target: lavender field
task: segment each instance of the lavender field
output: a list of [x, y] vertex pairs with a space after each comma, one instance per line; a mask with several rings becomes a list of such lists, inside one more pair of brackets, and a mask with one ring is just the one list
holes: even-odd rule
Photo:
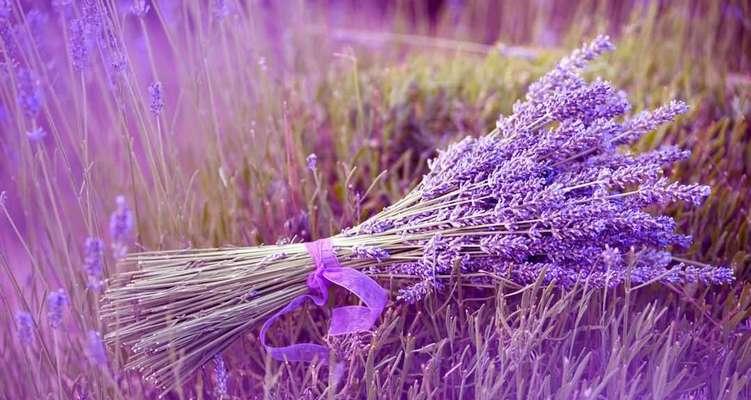
[[[475, 0], [359, 2], [347, 1], [0, 0], [0, 399], [751, 399], [751, 8], [747, 1], [513, 1]], [[343, 263], [363, 270], [385, 289], [388, 303], [369, 332], [327, 336], [333, 305], [354, 304], [354, 297], [336, 289], [322, 307], [306, 307], [278, 319], [265, 336], [275, 345], [305, 342], [325, 344], [330, 362], [279, 361], [265, 350], [258, 333], [268, 316], [310, 287], [308, 257], [274, 250], [331, 237]], [[148, 251], [259, 247], [257, 267], [220, 274], [219, 265], [168, 264]], [[245, 322], [204, 311], [237, 305], [253, 311]], [[179, 337], [181, 324], [209, 320]], [[168, 271], [194, 280], [171, 283]], [[505, 201], [526, 207], [510, 212]]]

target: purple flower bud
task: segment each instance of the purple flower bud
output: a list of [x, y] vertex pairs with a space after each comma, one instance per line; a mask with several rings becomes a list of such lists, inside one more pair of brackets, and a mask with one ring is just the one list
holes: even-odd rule
[[234, 10], [233, 4], [225, 0], [211, 0], [212, 12], [215, 18], [219, 20], [225, 19], [233, 14]]
[[46, 137], [47, 133], [41, 126], [37, 126], [30, 131], [26, 132], [26, 135], [30, 142], [39, 142], [41, 141]]
[[69, 303], [68, 297], [63, 288], [50, 292], [47, 297], [47, 310], [48, 322], [51, 328], [55, 329], [59, 329], [62, 324], [64, 311]]
[[151, 113], [156, 116], [160, 115], [163, 110], [165, 106], [163, 96], [162, 86], [161, 82], [156, 81], [149, 85], [148, 90], [150, 97], [150, 105], [149, 105]]
[[128, 247], [135, 224], [135, 219], [133, 213], [127, 204], [125, 197], [121, 195], [116, 197], [116, 203], [117, 207], [110, 217], [110, 233], [112, 241], [113, 255], [115, 259], [122, 259], [127, 253]]
[[146, 0], [134, 0], [131, 6], [130, 11], [133, 15], [139, 18], [144, 18], [150, 9], [150, 7]]
[[91, 33], [86, 25], [85, 20], [81, 18], [76, 18], [69, 23], [69, 38], [70, 58], [74, 69], [78, 71], [82, 71], [88, 68], [89, 64], [89, 55], [92, 42]]
[[385, 250], [377, 247], [371, 246], [353, 246], [352, 250], [354, 258], [363, 259], [368, 259], [375, 260], [379, 263], [389, 258], [389, 253]]
[[11, 0], [0, 0], [0, 22], [6, 22], [2, 20], [7, 20], [11, 18], [12, 16], [12, 7]]
[[314, 172], [316, 171], [317, 161], [317, 155], [314, 153], [312, 153], [307, 156], [306, 161], [307, 167], [310, 171]]
[[108, 363], [107, 353], [100, 333], [96, 331], [90, 330], [87, 334], [87, 340], [86, 353], [88, 358], [92, 365], [99, 367], [106, 367]]
[[86, 273], [88, 281], [87, 286], [95, 292], [100, 292], [102, 287], [103, 271], [104, 243], [100, 238], [90, 237], [85, 240], [84, 249], [84, 269]]
[[228, 390], [229, 376], [227, 368], [225, 362], [223, 358], [220, 354], [214, 355], [214, 362], [215, 368], [214, 368], [216, 383], [215, 390], [215, 394], [220, 398], [228, 395]]
[[34, 323], [33, 318], [31, 314], [25, 311], [18, 311], [15, 317], [17, 329], [17, 335], [20, 343], [24, 346], [30, 346], [33, 341], [33, 331]]
[[34, 72], [27, 68], [18, 68], [16, 75], [17, 82], [18, 102], [20, 107], [29, 118], [36, 118], [44, 104], [44, 94], [42, 88], [41, 83]]

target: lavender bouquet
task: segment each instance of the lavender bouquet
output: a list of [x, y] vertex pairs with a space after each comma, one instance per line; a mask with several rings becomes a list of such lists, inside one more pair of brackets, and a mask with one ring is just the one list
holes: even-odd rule
[[104, 300], [103, 315], [110, 328], [105, 340], [133, 349], [125, 367], [136, 368], [165, 388], [173, 387], [248, 330], [262, 325], [261, 341], [273, 358], [327, 362], [326, 347], [310, 343], [273, 347], [266, 342], [266, 332], [276, 318], [301, 306], [308, 298], [322, 306], [332, 283], [355, 293], [365, 305], [334, 308], [329, 334], [336, 335], [368, 330], [386, 305], [387, 294], [371, 278], [384, 276], [404, 282], [395, 300], [414, 304], [432, 291], [439, 291], [456, 275], [464, 281], [497, 279], [524, 286], [539, 279], [565, 289], [577, 285], [612, 288], [625, 282], [640, 285], [659, 282], [725, 284], [734, 280], [730, 267], [715, 267], [674, 257], [669, 250], [687, 248], [692, 238], [676, 232], [674, 219], [659, 212], [675, 201], [697, 206], [711, 193], [708, 186], [671, 182], [665, 175], [668, 166], [689, 156], [689, 152], [669, 145], [640, 155], [621, 152], [616, 147], [629, 144], [688, 110], [680, 100], [624, 119], [630, 108], [626, 95], [603, 80], [585, 81], [579, 74], [589, 61], [613, 48], [607, 37], [600, 37], [575, 51], [530, 87], [525, 99], [514, 106], [512, 115], [499, 118], [496, 129], [481, 138], [468, 137], [437, 154], [420, 184], [400, 200], [358, 226], [321, 241], [239, 248], [163, 251], [129, 255], [125, 262], [131, 271], [112, 278]]

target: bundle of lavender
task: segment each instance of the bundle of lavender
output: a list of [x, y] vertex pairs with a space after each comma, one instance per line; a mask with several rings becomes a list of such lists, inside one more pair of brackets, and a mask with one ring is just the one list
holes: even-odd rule
[[626, 95], [603, 80], [585, 81], [578, 75], [588, 62], [613, 47], [607, 37], [601, 37], [575, 51], [530, 87], [524, 101], [515, 103], [512, 115], [500, 119], [495, 130], [484, 137], [464, 139], [436, 156], [420, 184], [405, 197], [358, 226], [322, 241], [253, 247], [153, 252], [130, 255], [125, 261], [133, 270], [113, 279], [104, 299], [103, 314], [110, 327], [106, 340], [131, 347], [133, 353], [125, 366], [137, 369], [167, 388], [178, 383], [252, 327], [262, 326], [261, 341], [272, 356], [279, 359], [327, 362], [327, 348], [311, 343], [274, 347], [266, 343], [266, 332], [276, 318], [301, 306], [308, 298], [322, 306], [332, 283], [356, 294], [366, 306], [345, 306], [333, 310], [329, 335], [369, 330], [386, 304], [387, 294], [368, 276], [383, 275], [406, 282], [396, 300], [412, 303], [441, 288], [457, 270], [466, 278], [480, 275], [527, 285], [540, 277], [565, 289], [579, 283], [600, 287], [614, 287], [626, 281], [641, 284], [656, 282], [726, 284], [733, 280], [732, 270], [675, 258], [668, 250], [688, 247], [692, 238], [675, 232], [675, 220], [659, 213], [667, 204], [678, 201], [698, 206], [711, 190], [705, 185], [672, 183], [665, 175], [666, 167], [690, 154], [671, 145], [638, 155], [616, 151], [687, 110], [686, 104], [678, 101], [623, 119], [630, 108]]

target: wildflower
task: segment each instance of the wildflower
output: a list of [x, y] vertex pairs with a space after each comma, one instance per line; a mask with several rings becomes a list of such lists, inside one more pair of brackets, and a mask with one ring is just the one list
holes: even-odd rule
[[100, 39], [98, 43], [110, 82], [111, 86], [115, 87], [120, 81], [126, 71], [128, 63], [119, 37], [112, 27], [108, 25], [103, 31]]
[[91, 44], [91, 40], [84, 19], [80, 18], [76, 18], [71, 21], [69, 25], [69, 46], [70, 58], [73, 68], [77, 71], [82, 71], [88, 68], [89, 62], [89, 56]]
[[150, 7], [146, 0], [133, 0], [130, 10], [131, 13], [137, 17], [141, 18], [145, 17], [150, 9]]
[[10, 19], [12, 15], [12, 7], [11, 0], [0, 0], [0, 21]]
[[87, 287], [98, 293], [102, 288], [103, 267], [103, 260], [104, 244], [101, 239], [94, 237], [90, 237], [85, 240], [84, 247], [84, 269], [86, 273], [88, 282]]
[[71, 6], [73, 1], [71, 0], [52, 0], [51, 3], [52, 7], [61, 12], [65, 11], [67, 8]]
[[44, 94], [39, 80], [34, 72], [27, 68], [19, 68], [16, 73], [17, 85], [17, 99], [20, 107], [29, 118], [35, 118], [42, 109], [44, 102]]
[[314, 153], [312, 153], [307, 156], [306, 161], [307, 167], [310, 171], [314, 172], [316, 171], [317, 163], [317, 155]]
[[44, 29], [48, 21], [48, 14], [37, 9], [31, 9], [26, 14], [26, 24], [30, 33], [29, 37], [23, 39], [29, 41], [25, 44], [30, 47], [35, 46], [42, 46], [44, 43]]
[[230, 16], [234, 11], [234, 7], [229, 1], [225, 0], [212, 0], [211, 2], [213, 15], [219, 20], [222, 20]]
[[163, 97], [162, 84], [157, 81], [149, 85], [148, 90], [150, 97], [150, 111], [157, 117], [163, 110], [165, 105]]
[[92, 365], [100, 367], [105, 367], [108, 361], [107, 357], [107, 353], [101, 337], [100, 333], [91, 329], [87, 334], [86, 354]]
[[379, 263], [389, 258], [389, 253], [384, 249], [372, 246], [353, 246], [352, 250], [353, 254], [353, 257], [361, 259], [368, 259], [375, 260]]
[[30, 131], [26, 131], [26, 135], [30, 142], [40, 142], [46, 137], [47, 133], [41, 126], [37, 126]]
[[16, 321], [18, 338], [20, 343], [25, 346], [30, 346], [33, 341], [33, 328], [34, 324], [32, 315], [25, 311], [18, 311], [15, 317]]
[[228, 392], [228, 383], [229, 377], [227, 368], [225, 362], [223, 358], [220, 354], [214, 355], [215, 373], [216, 384], [215, 391], [216, 395], [220, 398], [227, 396]]
[[47, 304], [48, 322], [51, 328], [55, 329], [59, 329], [62, 324], [64, 309], [69, 303], [69, 299], [63, 288], [50, 292], [47, 297]]
[[116, 210], [110, 215], [110, 233], [112, 241], [113, 255], [115, 259], [121, 259], [127, 254], [129, 241], [134, 228], [135, 222], [132, 210], [128, 206], [125, 197], [121, 195], [116, 197]]

